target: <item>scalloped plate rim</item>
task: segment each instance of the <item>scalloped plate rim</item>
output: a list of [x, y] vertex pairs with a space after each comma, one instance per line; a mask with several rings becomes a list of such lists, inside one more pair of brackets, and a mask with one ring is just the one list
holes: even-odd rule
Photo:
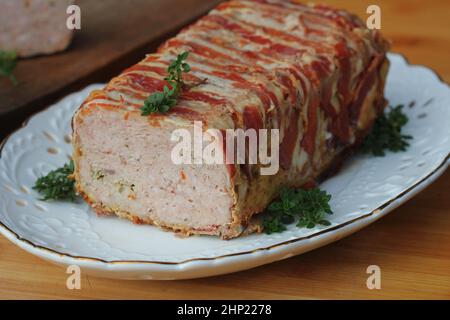
[[[8, 239], [23, 249], [35, 255], [57, 264], [69, 265], [76, 264], [85, 269], [90, 273], [99, 276], [127, 279], [182, 279], [203, 277], [234, 272], [251, 268], [261, 265], [280, 260], [309, 251], [335, 241], [353, 233], [369, 225], [412, 197], [430, 184], [446, 170], [449, 164], [450, 152], [441, 163], [424, 178], [369, 213], [357, 217], [353, 219], [307, 236], [284, 241], [267, 247], [261, 247], [254, 250], [238, 252], [215, 257], [187, 259], [179, 262], [124, 260], [118, 260], [108, 261], [97, 258], [89, 257], [75, 256], [38, 245], [20, 236], [0, 221], [0, 232]], [[390, 53], [391, 56], [400, 56], [409, 67], [420, 68], [431, 71], [437, 80], [450, 88], [448, 84], [442, 80], [436, 72], [427, 67], [419, 65], [411, 65], [403, 55]], [[4, 146], [13, 135], [21, 131], [35, 115], [45, 112], [49, 107], [35, 114], [25, 121], [22, 126], [3, 140], [0, 146], [0, 156]], [[296, 245], [302, 241], [306, 243], [302, 246]], [[78, 91], [65, 97], [76, 95]], [[89, 85], [84, 90], [96, 85]], [[311, 241], [313, 237], [316, 241]]]

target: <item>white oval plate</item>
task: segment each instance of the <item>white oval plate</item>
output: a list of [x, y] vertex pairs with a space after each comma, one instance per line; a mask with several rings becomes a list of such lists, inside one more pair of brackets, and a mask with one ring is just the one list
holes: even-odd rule
[[[450, 147], [450, 91], [448, 85], [439, 80], [435, 73], [425, 67], [409, 65], [404, 58], [396, 54], [389, 54], [392, 64], [387, 83], [386, 95], [391, 105], [403, 104], [410, 120], [405, 129], [405, 133], [415, 136], [407, 153], [388, 153], [385, 157], [357, 156], [349, 160], [341, 171], [320, 186], [333, 195], [331, 203], [334, 213], [330, 218], [331, 226], [312, 229], [299, 229], [293, 225], [284, 233], [269, 235], [263, 234], [247, 236], [228, 241], [206, 236], [198, 236], [182, 239], [151, 226], [138, 225], [113, 217], [97, 217], [85, 203], [43, 202], [38, 200], [40, 196], [30, 188], [37, 177], [67, 162], [72, 149], [67, 138], [71, 131], [70, 121], [74, 112], [91, 90], [102, 86], [93, 85], [66, 98], [31, 118], [25, 126], [10, 136], [2, 146], [0, 164], [0, 232], [11, 241], [31, 253], [58, 264], [67, 265], [78, 265], [85, 271], [99, 276], [129, 279], [179, 279], [203, 277], [228, 273], [251, 268], [306, 252], [342, 238], [370, 224], [407, 200], [428, 185], [447, 169]], [[414, 100], [415, 106], [407, 106]]]

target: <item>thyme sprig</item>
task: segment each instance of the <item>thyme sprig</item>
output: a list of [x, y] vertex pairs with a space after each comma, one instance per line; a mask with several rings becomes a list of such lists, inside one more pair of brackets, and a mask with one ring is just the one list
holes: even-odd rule
[[385, 151], [388, 150], [394, 152], [406, 151], [409, 146], [408, 140], [412, 139], [412, 136], [402, 134], [402, 128], [408, 123], [408, 117], [402, 110], [404, 106], [402, 105], [398, 105], [394, 107], [390, 107], [389, 111], [383, 114], [376, 119], [374, 126], [372, 130], [365, 140], [362, 146], [362, 151], [365, 153], [371, 153], [376, 156], [385, 156]]
[[0, 49], [0, 76], [6, 77], [11, 81], [13, 85], [17, 85], [17, 80], [13, 73], [14, 69], [16, 68], [17, 62], [17, 56], [16, 52], [12, 51], [1, 51]]
[[43, 197], [41, 200], [45, 201], [50, 200], [66, 200], [75, 201], [76, 197], [75, 182], [72, 176], [74, 172], [74, 164], [72, 160], [67, 164], [62, 167], [57, 169], [50, 172], [46, 175], [38, 178], [33, 188], [35, 190], [39, 192]]
[[169, 86], [165, 85], [162, 92], [156, 92], [151, 95], [145, 100], [144, 105], [141, 109], [141, 116], [147, 116], [152, 113], [161, 112], [165, 113], [175, 106], [178, 98], [184, 85], [183, 77], [183, 73], [187, 73], [190, 72], [191, 68], [189, 64], [185, 62], [189, 56], [189, 52], [184, 52], [178, 55], [176, 60], [172, 61], [167, 70], [168, 76], [164, 79], [168, 82]]
[[294, 189], [284, 188], [281, 191], [279, 200], [271, 203], [268, 208], [269, 216], [263, 220], [264, 231], [268, 234], [282, 232], [286, 229], [286, 225], [290, 224], [297, 221], [297, 227], [302, 228], [313, 228], [317, 225], [322, 225], [326, 226], [331, 225], [329, 221], [325, 219], [326, 214], [333, 214], [329, 203], [331, 196], [327, 192], [317, 188], [311, 189]]

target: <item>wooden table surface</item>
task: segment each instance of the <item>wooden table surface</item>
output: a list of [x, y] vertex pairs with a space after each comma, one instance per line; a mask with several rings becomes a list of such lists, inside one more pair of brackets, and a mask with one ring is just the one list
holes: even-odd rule
[[[15, 298], [58, 298], [175, 299], [234, 299], [238, 298], [249, 299], [269, 298], [278, 299], [321, 298], [330, 299], [361, 298], [379, 298], [450, 299], [450, 172], [447, 172], [432, 185], [414, 198], [379, 221], [351, 236], [325, 247], [293, 258], [239, 273], [203, 279], [176, 281], [125, 281], [96, 278], [82, 275], [82, 290], [66, 290], [66, 271], [33, 256], [0, 237], [0, 298], [6, 299]], [[382, 32], [393, 41], [392, 51], [403, 53], [411, 63], [427, 65], [437, 71], [445, 81], [450, 82], [450, 2], [446, 0], [346, 1], [322, 1], [346, 9], [365, 17], [368, 4], [378, 4], [382, 11]], [[163, 32], [177, 28], [179, 23], [188, 20], [187, 12], [194, 16], [208, 7], [210, 0], [190, 1], [191, 6], [183, 6], [183, 13], [171, 14], [179, 19], [174, 23], [158, 17]], [[381, 269], [381, 290], [369, 290], [366, 286], [366, 268], [370, 265], [378, 265]], [[149, 48], [161, 34], [154, 30], [149, 35], [147, 45], [141, 37], [131, 58], [144, 54], [138, 48]], [[98, 77], [108, 77], [111, 70], [101, 65]], [[81, 76], [76, 86], [87, 85], [92, 78]], [[148, 14], [148, 20], [156, 19], [155, 14]], [[4, 118], [0, 118], [2, 127], [6, 126]], [[123, 67], [121, 62], [111, 68]], [[77, 44], [83, 45], [81, 36]], [[114, 59], [108, 57], [108, 65]], [[99, 42], [109, 40], [98, 38]], [[186, 0], [172, 1], [181, 3]], [[177, 5], [171, 9], [177, 11]], [[48, 97], [48, 90], [43, 95]], [[149, 0], [148, 2], [165, 2]], [[69, 86], [66, 90], [74, 90]]]

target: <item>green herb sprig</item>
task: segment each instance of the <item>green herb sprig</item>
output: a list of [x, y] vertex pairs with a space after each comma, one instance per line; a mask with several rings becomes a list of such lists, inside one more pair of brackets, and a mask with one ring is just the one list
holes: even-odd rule
[[402, 134], [401, 131], [408, 121], [408, 117], [402, 111], [404, 105], [399, 105], [395, 107], [390, 107], [389, 113], [385, 113], [378, 117], [371, 132], [367, 137], [362, 146], [362, 151], [365, 153], [371, 153], [376, 156], [385, 156], [385, 151], [388, 150], [394, 152], [406, 151], [409, 146], [408, 140], [412, 139], [412, 136]]
[[67, 164], [62, 167], [50, 172], [45, 176], [38, 178], [33, 188], [35, 190], [39, 192], [44, 197], [40, 200], [48, 201], [46, 200], [66, 200], [75, 201], [76, 197], [75, 186], [75, 182], [72, 176], [74, 169], [74, 165], [72, 160]]
[[331, 196], [324, 191], [317, 188], [305, 190], [306, 189], [294, 189], [284, 188], [281, 191], [279, 200], [272, 203], [268, 208], [269, 216], [263, 220], [264, 231], [269, 234], [286, 231], [286, 225], [290, 224], [297, 220], [297, 227], [302, 228], [313, 228], [317, 225], [329, 226], [330, 222], [325, 219], [326, 214], [333, 214], [329, 203]]
[[0, 51], [0, 76], [7, 77], [11, 81], [13, 85], [17, 85], [17, 80], [13, 73], [14, 69], [16, 68], [17, 62], [17, 56], [16, 52], [12, 51]]
[[191, 68], [189, 64], [184, 61], [189, 57], [189, 52], [184, 52], [178, 55], [176, 60], [172, 61], [167, 70], [168, 75], [165, 79], [171, 87], [165, 85], [162, 92], [156, 92], [149, 96], [144, 103], [144, 105], [141, 109], [141, 116], [147, 116], [152, 113], [169, 111], [172, 107], [176, 105], [178, 97], [184, 85], [183, 76], [182, 78], [183, 73], [187, 73], [190, 72]]

